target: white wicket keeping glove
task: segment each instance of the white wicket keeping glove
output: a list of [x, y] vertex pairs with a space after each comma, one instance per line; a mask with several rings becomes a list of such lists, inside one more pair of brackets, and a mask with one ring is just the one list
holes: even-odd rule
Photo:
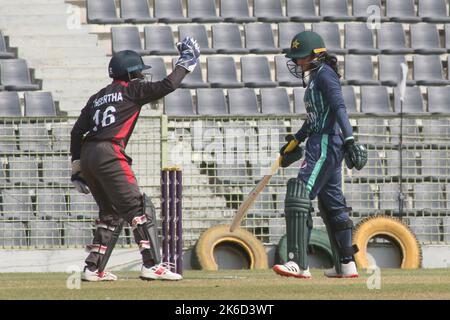
[[184, 67], [188, 72], [192, 72], [195, 68], [198, 62], [200, 54], [200, 48], [196, 40], [190, 37], [186, 37], [182, 42], [177, 42], [177, 48], [180, 54], [179, 58], [174, 65]]
[[72, 170], [71, 181], [73, 185], [74, 185], [78, 192], [85, 194], [89, 194], [90, 192], [89, 188], [86, 183], [86, 182], [81, 175], [81, 169], [80, 160], [74, 160], [72, 163]]

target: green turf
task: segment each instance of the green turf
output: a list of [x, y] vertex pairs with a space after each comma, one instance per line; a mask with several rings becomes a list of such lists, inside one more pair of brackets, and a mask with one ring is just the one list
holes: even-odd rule
[[182, 281], [175, 282], [163, 281], [152, 281], [148, 282], [139, 280], [137, 272], [116, 272], [120, 279], [116, 282], [102, 283], [81, 283], [81, 289], [68, 290], [65, 283], [70, 274], [58, 273], [0, 273], [0, 299], [156, 299], [217, 299], [221, 300], [234, 299], [414, 299], [450, 299], [450, 269], [425, 269], [417, 270], [381, 269], [381, 289], [368, 290], [367, 281], [372, 275], [360, 270], [360, 279], [327, 279], [322, 274], [323, 270], [312, 270], [313, 279], [307, 280], [279, 277], [270, 270], [257, 271], [243, 270], [225, 270], [217, 272], [211, 272], [187, 270]]

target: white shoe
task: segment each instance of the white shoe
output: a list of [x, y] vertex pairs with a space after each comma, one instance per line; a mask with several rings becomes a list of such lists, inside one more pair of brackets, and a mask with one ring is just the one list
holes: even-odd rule
[[90, 271], [89, 269], [85, 268], [81, 276], [81, 280], [84, 281], [94, 282], [103, 281], [115, 281], [117, 280], [117, 276], [109, 272], [103, 272], [99, 273], [96, 269], [96, 271]]
[[338, 274], [335, 268], [327, 269], [324, 273], [325, 276], [331, 278], [356, 278], [359, 276], [357, 270], [356, 265], [354, 261], [352, 261], [346, 264], [341, 263], [341, 269], [342, 273]]
[[141, 274], [140, 278], [144, 280], [172, 280], [174, 281], [183, 279], [181, 275], [170, 271], [170, 267], [174, 264], [165, 262], [166, 263], [161, 263], [152, 267], [148, 268], [147, 268], [143, 265], [141, 270]]
[[290, 261], [282, 265], [274, 265], [272, 269], [273, 269], [273, 271], [282, 276], [300, 278], [306, 279], [310, 279], [311, 278], [311, 274], [309, 270], [309, 266], [307, 269], [301, 269], [294, 261]]

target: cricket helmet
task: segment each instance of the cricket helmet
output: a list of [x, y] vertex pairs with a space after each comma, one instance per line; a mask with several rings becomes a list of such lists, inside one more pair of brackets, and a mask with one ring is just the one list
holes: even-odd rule
[[295, 35], [291, 42], [291, 46], [286, 55], [287, 58], [294, 59], [305, 58], [312, 54], [319, 54], [327, 51], [325, 44], [322, 38], [318, 33], [310, 31], [304, 31]]
[[134, 51], [130, 50], [124, 50], [118, 52], [114, 54], [110, 61], [108, 71], [109, 69], [109, 78], [119, 78], [127, 75], [133, 72], [145, 70], [152, 67], [145, 65], [140, 55]]

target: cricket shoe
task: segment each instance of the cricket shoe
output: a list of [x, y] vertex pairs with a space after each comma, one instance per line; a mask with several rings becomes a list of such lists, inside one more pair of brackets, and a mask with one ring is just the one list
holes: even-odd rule
[[117, 280], [117, 276], [109, 272], [106, 272], [90, 271], [86, 266], [81, 276], [81, 280], [84, 281], [92, 282], [107, 281], [115, 281]]
[[143, 265], [141, 270], [141, 274], [140, 278], [143, 280], [170, 280], [174, 281], [183, 279], [181, 275], [173, 272], [169, 269], [175, 264], [166, 262], [165, 263], [161, 263], [148, 268]]
[[337, 273], [336, 269], [334, 267], [330, 269], [327, 269], [324, 273], [325, 276], [331, 278], [356, 278], [359, 276], [357, 270], [356, 265], [354, 261], [350, 261], [350, 262], [345, 264], [341, 263], [341, 269], [342, 273]]
[[294, 261], [290, 261], [282, 265], [281, 264], [277, 265], [276, 265], [272, 268], [274, 272], [282, 276], [300, 278], [306, 279], [310, 279], [311, 278], [311, 274], [309, 270], [309, 268], [305, 269], [301, 269]]

